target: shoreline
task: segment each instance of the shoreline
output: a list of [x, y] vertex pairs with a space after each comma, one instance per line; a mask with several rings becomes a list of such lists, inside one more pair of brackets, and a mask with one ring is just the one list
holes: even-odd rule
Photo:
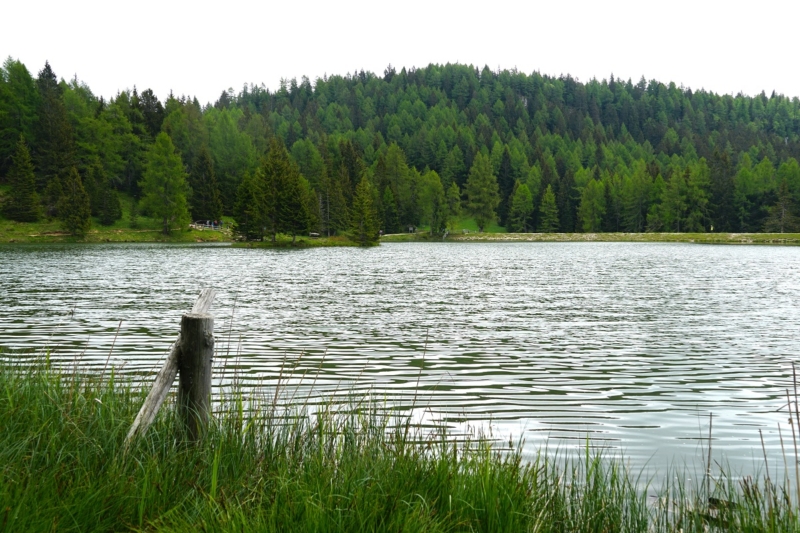
[[782, 234], [766, 233], [479, 233], [451, 234], [444, 239], [440, 237], [433, 237], [426, 233], [416, 234], [392, 234], [383, 236], [380, 242], [653, 242], [657, 243], [664, 242], [707, 244], [734, 244], [747, 245], [751, 244], [772, 245], [800, 245], [800, 233], [786, 233]]

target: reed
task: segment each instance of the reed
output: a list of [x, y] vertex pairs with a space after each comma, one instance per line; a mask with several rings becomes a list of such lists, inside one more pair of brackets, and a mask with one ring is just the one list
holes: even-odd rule
[[246, 398], [241, 389], [226, 393], [217, 406], [213, 424], [202, 441], [194, 445], [181, 437], [174, 410], [165, 408], [147, 434], [125, 449], [125, 435], [147, 392], [111, 370], [105, 379], [54, 368], [47, 361], [16, 363], [0, 361], [0, 531], [509, 531], [571, 532], [706, 531], [798, 531], [797, 505], [790, 485], [765, 479], [737, 481], [725, 471], [713, 476], [708, 489], [678, 479], [656, 489], [618, 460], [586, 449], [568, 457], [542, 450], [530, 461], [523, 461], [519, 445], [501, 446], [480, 434], [455, 441], [444, 427], [419, 427], [382, 405], [366, 400], [327, 404], [314, 410], [284, 405], [270, 397]]

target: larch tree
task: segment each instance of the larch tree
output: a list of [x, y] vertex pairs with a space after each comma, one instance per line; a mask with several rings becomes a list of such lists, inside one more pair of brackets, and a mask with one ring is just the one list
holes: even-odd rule
[[509, 227], [512, 232], [525, 232], [529, 231], [534, 211], [534, 207], [533, 196], [527, 184], [521, 183], [518, 180], [515, 189], [511, 197], [509, 217]]
[[539, 232], [548, 233], [558, 232], [559, 226], [559, 220], [555, 194], [553, 193], [551, 185], [548, 185], [543, 195], [539, 209], [540, 213], [539, 218]]
[[605, 190], [606, 188], [602, 182], [591, 178], [584, 188], [581, 195], [581, 201], [578, 213], [582, 228], [584, 232], [596, 232], [600, 231], [603, 217], [606, 212], [606, 203]]
[[34, 169], [28, 149], [23, 137], [21, 135], [16, 145], [16, 150], [12, 157], [12, 162], [7, 177], [11, 189], [2, 210], [7, 218], [20, 222], [36, 222], [41, 216], [41, 207], [36, 188]]
[[162, 230], [164, 234], [169, 234], [174, 225], [183, 226], [189, 222], [189, 214], [187, 200], [188, 187], [186, 179], [187, 178], [181, 158], [177, 153], [170, 138], [164, 131], [156, 136], [154, 143], [147, 152], [144, 175], [140, 185], [143, 194], [142, 207], [152, 216], [162, 220]]
[[500, 201], [499, 190], [497, 180], [492, 171], [491, 163], [488, 157], [480, 153], [476, 156], [470, 171], [466, 185], [467, 207], [469, 214], [473, 216], [480, 232], [484, 231], [485, 227], [495, 218], [495, 210]]

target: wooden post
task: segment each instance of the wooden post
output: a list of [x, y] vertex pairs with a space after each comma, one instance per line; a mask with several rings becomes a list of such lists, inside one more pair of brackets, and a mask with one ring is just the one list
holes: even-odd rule
[[[180, 333], [162, 368], [157, 375], [153, 386], [130, 429], [125, 441], [126, 448], [137, 435], [143, 435], [154, 420], [163, 402], [167, 397], [169, 390], [177, 375], [179, 366], [178, 361], [180, 356], [182, 344], [182, 337]], [[214, 289], [207, 288], [202, 290], [191, 311], [192, 314], [208, 314], [216, 293]]]
[[211, 315], [200, 313], [189, 313], [183, 315], [181, 322], [181, 348], [178, 360], [179, 375], [178, 414], [184, 424], [189, 440], [195, 441], [199, 439], [207, 426], [210, 406], [212, 367], [214, 348], [213, 326], [214, 320]]

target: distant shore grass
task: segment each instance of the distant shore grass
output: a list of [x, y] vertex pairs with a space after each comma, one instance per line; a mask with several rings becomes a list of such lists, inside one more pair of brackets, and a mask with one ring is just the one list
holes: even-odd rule
[[441, 236], [432, 236], [426, 232], [419, 232], [414, 234], [395, 234], [383, 236], [382, 242], [428, 242], [432, 241], [469, 242], [663, 242], [717, 244], [767, 244], [800, 245], [800, 233], [636, 233], [479, 233], [475, 232], [463, 233], [451, 233], [445, 239]]
[[10, 363], [6, 356], [0, 365], [0, 531], [417, 531], [548, 532], [751, 531], [798, 531], [797, 503], [791, 486], [754, 481], [743, 483], [714, 480], [708, 506], [703, 487], [675, 481], [655, 494], [621, 462], [586, 451], [562, 461], [542, 452], [531, 462], [524, 462], [518, 447], [507, 448], [480, 437], [455, 442], [444, 428], [423, 429], [373, 403], [330, 404], [309, 415], [277, 405], [272, 398], [263, 398], [252, 412], [241, 391], [225, 396], [213, 423], [202, 443], [193, 446], [181, 441], [172, 409], [165, 409], [147, 434], [126, 451], [123, 440], [146, 392], [113, 372], [105, 380], [59, 371], [45, 362]]

